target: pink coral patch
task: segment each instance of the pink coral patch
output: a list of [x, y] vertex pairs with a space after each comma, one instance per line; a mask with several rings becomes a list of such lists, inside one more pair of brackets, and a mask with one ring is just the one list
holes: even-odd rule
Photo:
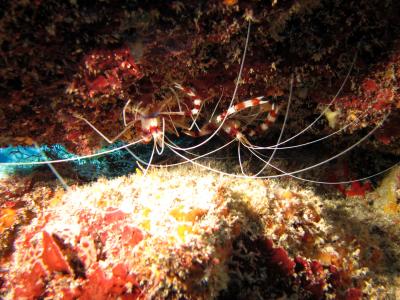
[[378, 86], [375, 80], [369, 79], [367, 79], [363, 81], [362, 85], [362, 89], [367, 93], [373, 93], [377, 91], [378, 87]]
[[266, 245], [270, 255], [270, 262], [280, 270], [283, 274], [288, 275], [292, 275], [294, 272], [295, 263], [288, 255], [287, 251], [280, 247], [277, 248], [273, 247], [273, 242], [270, 240], [266, 240]]
[[356, 181], [351, 183], [351, 187], [345, 191], [345, 195], [348, 197], [352, 197], [357, 196], [365, 197], [366, 192], [371, 191], [372, 189], [371, 183], [368, 181], [364, 183], [363, 184], [358, 181]]
[[50, 234], [43, 230], [43, 249], [42, 258], [43, 262], [47, 267], [50, 272], [56, 271], [57, 272], [62, 272], [71, 273], [71, 270], [61, 251], [59, 247], [55, 242], [53, 238]]
[[45, 275], [45, 271], [40, 263], [36, 262], [32, 268], [29, 272], [25, 272], [16, 278], [15, 286], [16, 284], [14, 299], [34, 299], [40, 296], [44, 292], [45, 288], [44, 280], [43, 279]]

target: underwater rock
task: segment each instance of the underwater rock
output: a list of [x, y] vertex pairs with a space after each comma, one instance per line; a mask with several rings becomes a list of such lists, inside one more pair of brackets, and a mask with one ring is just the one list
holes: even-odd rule
[[373, 202], [376, 209], [381, 211], [397, 220], [398, 223], [400, 220], [400, 167], [397, 166], [390, 171], [383, 179], [379, 186], [375, 191], [370, 197]]
[[[399, 154], [399, 132], [396, 128], [399, 112], [399, 25], [400, 7], [398, 1], [386, 0], [383, 5], [381, 0], [344, 1], [299, 0], [289, 1], [178, 1], [166, 2], [122, 1], [104, 1], [94, 4], [77, 1], [62, 2], [58, 1], [4, 1], [0, 7], [0, 31], [2, 56], [0, 104], [0, 145], [30, 145], [35, 141], [39, 144], [60, 144], [77, 154], [91, 153], [103, 145], [102, 138], [75, 116], [84, 116], [108, 137], [116, 136], [123, 129], [122, 110], [128, 99], [136, 106], [155, 104], [158, 108], [176, 96], [170, 89], [176, 82], [195, 89], [199, 96], [207, 100], [199, 121], [206, 122], [222, 93], [221, 106], [226, 107], [233, 93], [249, 21], [251, 22], [250, 41], [237, 97], [243, 100], [256, 96], [264, 95], [276, 98], [286, 106], [290, 79], [294, 75], [294, 101], [287, 130], [296, 133], [334, 97], [355, 60], [349, 79], [331, 110], [337, 113], [336, 127], [354, 121], [346, 131], [352, 133], [377, 124], [390, 111], [391, 115], [383, 129], [367, 147]], [[138, 140], [140, 128], [135, 127], [120, 138], [125, 141]], [[333, 131], [326, 120], [313, 134], [319, 135]]]
[[[69, 299], [142, 299], [146, 298], [191, 299], [234, 299], [295, 297], [299, 299], [351, 299], [392, 297], [399, 292], [400, 285], [393, 285], [400, 266], [394, 257], [399, 257], [399, 223], [394, 224], [367, 203], [356, 198], [338, 199], [323, 198], [311, 189], [302, 187], [290, 181], [229, 178], [202, 171], [195, 167], [167, 169], [152, 169], [146, 175], [138, 174], [109, 180], [103, 179], [88, 185], [72, 186], [68, 192], [60, 191], [41, 204], [30, 224], [21, 226], [15, 241], [10, 241], [15, 250], [1, 261], [4, 280], [1, 284], [1, 295], [6, 299], [25, 297], [31, 299], [63, 297]], [[25, 199], [37, 192], [23, 194]], [[39, 206], [38, 200], [30, 199]]]
[[[0, 298], [63, 299], [323, 299], [400, 298], [399, 186], [398, 165], [378, 186], [375, 177], [400, 160], [400, 88], [400, 3], [394, 0], [202, 1], [166, 1], [104, 0], [95, 4], [83, 1], [18, 1], [0, 2], [0, 148], [0, 174]], [[193, 168], [200, 155], [206, 159], [205, 168], [221, 157], [230, 178]], [[124, 176], [149, 162], [152, 166], [180, 164], [185, 157], [193, 164], [189, 168], [149, 169], [149, 173]], [[263, 180], [243, 174], [255, 174], [262, 164], [261, 176], [286, 172], [291, 173], [274, 180]], [[65, 191], [54, 181], [49, 165], [66, 178]], [[44, 160], [70, 160], [70, 163], [39, 165]], [[128, 151], [113, 151], [135, 141]], [[213, 121], [229, 114], [224, 124]], [[325, 183], [324, 187], [311, 186], [310, 182]], [[240, 168], [245, 179], [235, 178]], [[231, 163], [232, 155], [237, 155], [240, 161]], [[203, 137], [216, 132], [215, 140]], [[313, 143], [334, 136], [322, 144]], [[218, 153], [213, 151], [237, 144]], [[82, 184], [106, 176], [91, 184]], [[94, 154], [85, 158], [76, 155]]]

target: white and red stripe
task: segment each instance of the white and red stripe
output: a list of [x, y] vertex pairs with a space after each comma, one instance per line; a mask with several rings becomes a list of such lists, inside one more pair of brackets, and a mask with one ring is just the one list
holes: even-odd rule
[[[222, 130], [231, 137], [243, 141], [247, 141], [245, 134], [251, 137], [255, 136], [261, 132], [268, 130], [271, 125], [276, 121], [279, 108], [275, 103], [272, 103], [263, 96], [259, 96], [245, 101], [239, 102], [217, 116], [207, 124], [202, 127], [199, 131], [191, 131], [187, 130], [183, 133], [193, 137], [199, 137], [211, 134], [218, 128], [220, 123], [225, 119], [226, 123], [222, 126]], [[266, 105], [260, 109], [260, 114], [269, 112], [263, 122], [254, 128], [253, 126], [241, 128], [240, 121], [234, 119], [229, 117], [244, 110], [252, 107], [256, 107], [262, 105]], [[179, 89], [192, 99], [194, 107], [191, 111], [187, 111], [185, 115], [193, 115], [198, 114], [203, 101], [190, 89], [184, 87], [177, 83], [175, 83], [175, 87]]]
[[260, 96], [255, 98], [238, 103], [231, 107], [226, 111], [220, 114], [216, 117], [216, 122], [219, 123], [223, 121], [225, 117], [229, 117], [231, 115], [239, 112], [245, 109], [252, 107], [269, 103], [269, 101], [263, 101], [264, 97]]
[[268, 130], [271, 125], [276, 121], [278, 110], [279, 112], [279, 108], [277, 105], [273, 104], [271, 109], [263, 123], [260, 125], [260, 129], [263, 131], [264, 131]]
[[193, 109], [190, 110], [191, 115], [196, 115], [199, 113], [203, 100], [202, 102], [201, 98], [196, 95], [191, 89], [183, 87], [183, 86], [177, 83], [175, 83], [174, 86], [179, 89], [183, 92], [188, 96], [190, 97], [193, 103]]
[[230, 120], [224, 124], [223, 129], [228, 135], [234, 138], [236, 138], [240, 132], [240, 122], [238, 121]]

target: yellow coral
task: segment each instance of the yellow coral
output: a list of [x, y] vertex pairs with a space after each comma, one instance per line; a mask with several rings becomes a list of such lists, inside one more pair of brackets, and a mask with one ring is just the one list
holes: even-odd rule
[[329, 109], [327, 109], [325, 113], [325, 116], [328, 122], [330, 128], [331, 127], [333, 130], [336, 126], [336, 124], [338, 116], [340, 112], [341, 111], [335, 110], [337, 111], [332, 111]]
[[392, 215], [398, 215], [400, 212], [400, 206], [398, 203], [398, 197], [397, 192], [400, 188], [400, 182], [399, 184], [400, 178], [400, 165], [391, 171], [383, 180], [380, 185], [376, 190], [377, 199], [374, 204], [375, 207], [381, 209], [386, 213]]
[[0, 233], [2, 233], [13, 225], [17, 219], [17, 217], [16, 210], [11, 208], [4, 208], [0, 210]]
[[170, 215], [174, 217], [177, 221], [191, 222], [195, 222], [195, 221], [206, 213], [206, 211], [202, 209], [196, 208], [189, 210], [185, 211], [183, 206], [181, 205], [170, 211]]
[[179, 224], [177, 228], [177, 234], [181, 241], [184, 242], [186, 241], [188, 234], [194, 233], [193, 232], [193, 227], [191, 225], [185, 224]]

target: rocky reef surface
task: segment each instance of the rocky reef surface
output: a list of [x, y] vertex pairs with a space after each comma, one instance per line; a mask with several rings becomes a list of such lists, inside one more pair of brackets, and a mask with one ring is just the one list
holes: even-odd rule
[[399, 204], [389, 204], [391, 196], [380, 189], [389, 189], [398, 194], [400, 189], [399, 168], [393, 170], [375, 191], [367, 192], [365, 196], [339, 197], [322, 197], [310, 187], [302, 187], [292, 180], [285, 181], [222, 177], [195, 167], [177, 167], [169, 169], [154, 169], [145, 175], [140, 173], [111, 180], [103, 179], [88, 185], [72, 186], [66, 192], [47, 179], [37, 180], [27, 177], [16, 186], [6, 179], [1, 182], [1, 254], [1, 295], [6, 299], [237, 299], [280, 299], [284, 297], [300, 299], [394, 299], [400, 294], [399, 260], [400, 250]]
[[[177, 1], [100, 1], [95, 3], [72, 1], [1, 1], [0, 6], [0, 128], [0, 169], [0, 298], [12, 299], [400, 299], [399, 257], [400, 191], [400, 100], [398, 84], [400, 75], [400, 4], [395, 0]], [[173, 150], [198, 144], [206, 138], [195, 136], [210, 124], [214, 116], [226, 114], [230, 104], [262, 96], [269, 102], [232, 113], [227, 120], [229, 132], [221, 130], [203, 146], [186, 152]], [[47, 166], [4, 166], [5, 162], [36, 162], [45, 159], [67, 159], [75, 162], [54, 165], [66, 182], [66, 191], [62, 189]], [[142, 161], [165, 165], [182, 162], [182, 155], [198, 160], [206, 171], [187, 163], [186, 167], [153, 168], [143, 175]], [[87, 155], [116, 148], [140, 139], [145, 142], [130, 148], [130, 152], [118, 151], [93, 159], [77, 159], [76, 155]], [[242, 174], [257, 174], [262, 164], [266, 166], [261, 176], [281, 176], [275, 179], [258, 179]], [[273, 145], [278, 142], [281, 147], [261, 150], [250, 145]], [[98, 132], [110, 138], [117, 136], [117, 142], [108, 145]], [[214, 168], [222, 170], [230, 176], [212, 172]], [[222, 145], [222, 152], [210, 153]], [[297, 172], [312, 165], [307, 172]]]
[[[366, 147], [399, 154], [399, 96], [398, 92], [399, 68], [399, 3], [393, 0], [332, 1], [312, 0], [268, 1], [222, 1], [103, 1], [93, 4], [82, 1], [3, 1], [1, 5], [0, 24], [1, 61], [0, 78], [0, 145], [31, 145], [34, 139], [39, 144], [62, 144], [75, 153], [90, 153], [99, 148], [104, 141], [77, 116], [84, 116], [109, 137], [116, 136], [123, 128], [122, 109], [128, 100], [144, 109], [152, 105], [155, 113], [176, 95], [170, 90], [174, 83], [193, 88], [206, 102], [198, 122], [205, 122], [221, 96], [220, 108], [226, 107], [232, 96], [249, 24], [251, 24], [250, 41], [237, 96], [239, 100], [262, 95], [279, 98], [282, 106], [286, 105], [289, 92], [291, 75], [295, 77], [293, 102], [287, 127], [289, 135], [299, 131], [325, 109], [350, 71], [350, 76], [336, 100], [310, 134], [320, 136], [350, 123], [344, 132], [356, 139], [363, 128], [370, 128], [379, 123], [386, 114], [390, 113], [389, 118]], [[125, 142], [137, 138], [139, 127], [121, 137]]]

